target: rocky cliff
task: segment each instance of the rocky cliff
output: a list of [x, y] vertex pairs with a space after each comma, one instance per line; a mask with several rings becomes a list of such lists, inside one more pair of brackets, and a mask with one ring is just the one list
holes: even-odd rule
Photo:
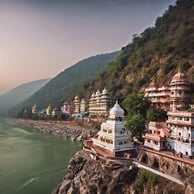
[[61, 182], [53, 192], [52, 194], [119, 194], [130, 194], [128, 193], [137, 194], [164, 194], [175, 193], [180, 194], [185, 193], [185, 188], [170, 181], [153, 174], [147, 171], [140, 169], [136, 167], [131, 167], [129, 163], [123, 164], [118, 163], [114, 163], [109, 160], [98, 159], [96, 160], [92, 159], [90, 153], [84, 150], [81, 150], [75, 154], [69, 162], [68, 171]]

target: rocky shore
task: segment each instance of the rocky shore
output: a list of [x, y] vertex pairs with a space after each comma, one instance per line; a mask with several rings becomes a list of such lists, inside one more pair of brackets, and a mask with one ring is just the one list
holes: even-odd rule
[[98, 130], [97, 130], [95, 125], [92, 123], [88, 123], [85, 121], [61, 121], [41, 120], [37, 120], [19, 119], [15, 119], [13, 118], [9, 120], [14, 123], [19, 124], [20, 126], [33, 128], [36, 130], [41, 131], [39, 132], [50, 134], [62, 136], [65, 138], [71, 139], [73, 141], [82, 141], [87, 138], [96, 134]]
[[129, 163], [115, 163], [110, 160], [99, 159], [95, 160], [91, 158], [90, 152], [85, 150], [81, 150], [75, 154], [69, 162], [68, 171], [61, 182], [53, 192], [52, 194], [170, 194], [168, 193], [177, 194], [182, 194], [186, 193], [189, 194], [189, 192], [185, 192], [185, 188], [184, 187], [144, 170], [133, 166]]

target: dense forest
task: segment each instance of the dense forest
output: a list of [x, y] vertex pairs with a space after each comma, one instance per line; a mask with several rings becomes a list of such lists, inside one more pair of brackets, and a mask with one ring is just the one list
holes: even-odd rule
[[48, 83], [33, 95], [29, 98], [21, 103], [17, 106], [12, 109], [12, 112], [17, 112], [17, 111], [27, 107], [32, 107], [32, 105], [36, 103], [39, 109], [42, 108], [46, 108], [50, 104], [53, 106], [61, 106], [63, 102], [68, 100], [72, 100], [76, 94], [83, 92], [84, 86], [88, 83], [96, 79], [97, 76], [102, 72], [108, 69], [110, 62], [115, 60], [116, 56], [120, 53], [119, 52], [108, 53], [90, 57], [85, 59], [66, 69], [48, 82]]
[[86, 89], [86, 93], [91, 93], [91, 91], [98, 88], [102, 89], [105, 85], [111, 93], [118, 98], [123, 98], [130, 93], [135, 92], [141, 93], [149, 84], [153, 83], [157, 86], [164, 85], [168, 85], [173, 76], [177, 73], [179, 69], [184, 73], [185, 73], [189, 81], [194, 84], [194, 0], [178, 0], [175, 6], [170, 5], [163, 15], [164, 16], [156, 18], [155, 27], [150, 27], [140, 34], [133, 34], [133, 42], [122, 48], [122, 51], [115, 61], [111, 64], [109, 69], [100, 74], [97, 80], [93, 81]]

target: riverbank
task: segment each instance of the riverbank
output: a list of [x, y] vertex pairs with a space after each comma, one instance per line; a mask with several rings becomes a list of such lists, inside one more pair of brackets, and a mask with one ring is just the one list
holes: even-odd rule
[[42, 120], [36, 120], [22, 119], [18, 119], [12, 118], [8, 120], [11, 122], [17, 124], [23, 127], [28, 127], [33, 128], [38, 131], [43, 133], [56, 135], [61, 136], [62, 136], [67, 139], [71, 139], [73, 141], [82, 141], [87, 138], [96, 134], [98, 130], [95, 124], [93, 123], [89, 123], [86, 121], [62, 121]]

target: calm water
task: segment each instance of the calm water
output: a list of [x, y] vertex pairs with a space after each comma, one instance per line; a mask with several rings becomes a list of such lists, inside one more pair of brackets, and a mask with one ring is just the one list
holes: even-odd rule
[[51, 136], [53, 135], [47, 135], [37, 132], [32, 129], [26, 128], [21, 128], [15, 125], [6, 123], [4, 120], [0, 120], [0, 194], [49, 194], [55, 188], [62, 178], [65, 173], [69, 159], [71, 158], [72, 154], [81, 148], [81, 144], [77, 142], [73, 142], [69, 140], [65, 140], [61, 137]]

